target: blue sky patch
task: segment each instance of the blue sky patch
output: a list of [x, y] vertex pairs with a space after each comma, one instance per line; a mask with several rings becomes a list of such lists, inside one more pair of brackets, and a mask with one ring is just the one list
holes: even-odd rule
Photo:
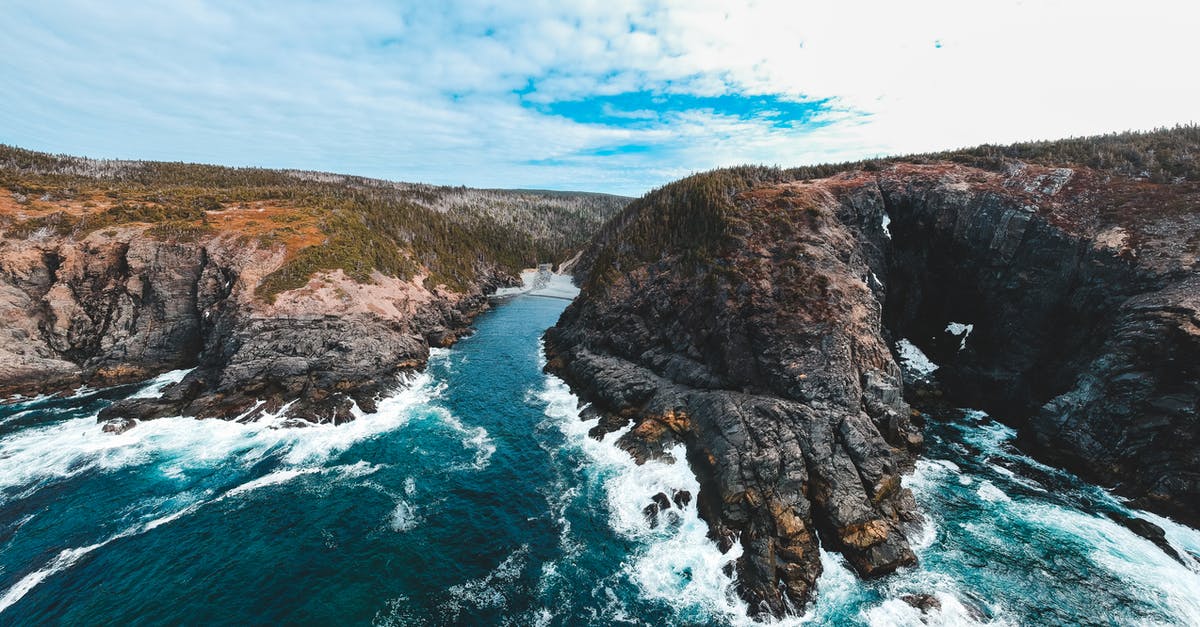
[[680, 114], [696, 112], [762, 122], [776, 128], [790, 128], [820, 124], [816, 117], [831, 106], [828, 99], [798, 101], [774, 95], [738, 95], [702, 96], [674, 93], [665, 93], [646, 90], [607, 96], [593, 96], [586, 99], [541, 103], [529, 98], [536, 88], [531, 85], [520, 91], [523, 105], [544, 114], [563, 117], [574, 122], [634, 128], [653, 126]]

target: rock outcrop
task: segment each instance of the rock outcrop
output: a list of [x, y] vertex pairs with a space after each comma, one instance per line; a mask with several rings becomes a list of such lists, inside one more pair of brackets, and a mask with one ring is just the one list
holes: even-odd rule
[[102, 411], [101, 420], [140, 420], [170, 415], [250, 419], [288, 407], [288, 417], [318, 422], [351, 420], [352, 405], [371, 412], [376, 397], [395, 382], [396, 373], [424, 365], [430, 346], [450, 344], [488, 304], [485, 293], [512, 280], [499, 270], [480, 268], [478, 283], [466, 293], [427, 289], [419, 277], [409, 282], [379, 275], [372, 284], [359, 284], [339, 272], [317, 274], [304, 289], [282, 294], [273, 304], [254, 297], [257, 282], [281, 262], [279, 251], [240, 247], [231, 238], [218, 236], [201, 242], [166, 242], [144, 237], [139, 229], [123, 229], [111, 235], [95, 233], [81, 241], [0, 240], [0, 313], [8, 322], [0, 336], [0, 394], [54, 392], [84, 384], [101, 386], [138, 381], [170, 369], [195, 368], [180, 382], [165, 389], [161, 399], [124, 399]]
[[740, 541], [743, 552], [736, 565], [740, 590], [754, 612], [778, 615], [804, 607], [821, 572], [817, 536], [844, 555], [853, 568], [864, 576], [882, 575], [916, 561], [902, 528], [917, 517], [910, 492], [901, 487], [900, 473], [921, 441], [902, 396], [900, 373], [881, 334], [879, 300], [862, 277], [871, 275], [870, 255], [857, 244], [865, 235], [838, 219], [832, 195], [821, 190], [786, 184], [751, 190], [737, 198], [730, 241], [712, 262], [686, 260], [684, 251], [666, 250], [661, 260], [624, 270], [602, 287], [594, 280], [546, 337], [549, 370], [560, 374], [603, 415], [602, 428], [612, 430], [634, 422], [619, 444], [640, 459], [663, 455], [673, 443], [683, 442], [702, 486], [697, 505], [724, 547]]
[[942, 162], [853, 170], [823, 179], [799, 180], [784, 171], [737, 169], [699, 175], [653, 192], [610, 221], [580, 261], [584, 290], [545, 337], [549, 370], [562, 376], [601, 419], [598, 432], [634, 424], [618, 443], [640, 459], [663, 454], [671, 443], [683, 442], [702, 487], [697, 502], [718, 543], [741, 542], [738, 584], [753, 613], [803, 611], [819, 575], [818, 542], [842, 553], [860, 576], [878, 576], [915, 561], [905, 538], [906, 524], [920, 517], [898, 477], [922, 440], [902, 397], [900, 376], [888, 343], [908, 337], [941, 365], [938, 375], [953, 402], [982, 408], [1020, 427], [1025, 445], [1155, 509], [1196, 523], [1200, 473], [1197, 416], [1200, 412], [1200, 277], [1195, 266], [1200, 250], [1200, 184], [1135, 181], [1082, 168], [1054, 168], [1011, 162], [1001, 172]]

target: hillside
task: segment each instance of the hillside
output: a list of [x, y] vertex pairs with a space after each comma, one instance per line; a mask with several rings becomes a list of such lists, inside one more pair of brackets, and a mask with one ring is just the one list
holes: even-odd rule
[[475, 261], [494, 263], [511, 274], [545, 260], [561, 260], [572, 255], [603, 221], [629, 202], [627, 198], [593, 193], [487, 190], [393, 182], [329, 173], [157, 162], [98, 160], [46, 154], [0, 145], [0, 234], [7, 238], [85, 237], [91, 232], [127, 225], [147, 225], [146, 235], [167, 241], [197, 239], [219, 234], [240, 237], [245, 244], [263, 248], [281, 247], [287, 250], [287, 261], [260, 284], [258, 294], [266, 298], [302, 286], [315, 271], [341, 269], [362, 282], [375, 270], [404, 280], [424, 270], [432, 282], [459, 288], [471, 279]]
[[0, 396], [57, 392], [83, 385], [101, 386], [136, 381], [177, 367], [194, 370], [155, 403], [134, 401], [105, 410], [119, 431], [138, 419], [177, 414], [249, 419], [287, 409], [287, 415], [316, 421], [352, 419], [354, 408], [370, 411], [379, 392], [394, 384], [396, 373], [424, 365], [430, 345], [449, 345], [488, 304], [487, 295], [500, 286], [515, 284], [521, 268], [569, 259], [602, 222], [626, 204], [627, 199], [608, 195], [437, 187], [323, 173], [154, 162], [89, 160], [0, 147], [0, 318]]

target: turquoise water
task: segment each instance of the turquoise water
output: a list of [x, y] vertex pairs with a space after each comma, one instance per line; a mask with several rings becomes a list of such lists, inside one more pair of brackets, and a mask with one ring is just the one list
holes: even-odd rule
[[[324, 624], [427, 625], [455, 624], [572, 625], [739, 624], [743, 611], [721, 569], [730, 560], [710, 543], [692, 505], [651, 530], [640, 512], [656, 492], [698, 487], [685, 466], [656, 463], [638, 467], [610, 444], [588, 439], [573, 397], [561, 382], [543, 374], [538, 338], [556, 319], [565, 302], [520, 295], [477, 320], [477, 334], [434, 356], [427, 371], [412, 378], [375, 413], [347, 425], [285, 428], [270, 420], [248, 425], [178, 418], [146, 422], [119, 436], [101, 433], [94, 415], [113, 398], [132, 393], [151, 394], [181, 373], [172, 373], [144, 386], [0, 407], [0, 624]], [[960, 421], [930, 427], [928, 456], [906, 480], [931, 518], [917, 542], [922, 565], [881, 581], [862, 583], [827, 553], [819, 598], [804, 620], [814, 624], [922, 624], [920, 613], [895, 598], [906, 593], [935, 593], [943, 609], [927, 618], [932, 624], [1200, 624], [1200, 567], [1189, 555], [1183, 565], [1104, 516], [1108, 511], [1130, 512], [1104, 491], [1024, 457], [1011, 447], [1012, 431], [976, 412], [964, 412]], [[1200, 533], [1155, 517], [1179, 551], [1200, 552]]]

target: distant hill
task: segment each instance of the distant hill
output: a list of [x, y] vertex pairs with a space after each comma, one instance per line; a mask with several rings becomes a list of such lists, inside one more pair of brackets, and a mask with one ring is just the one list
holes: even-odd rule
[[427, 271], [434, 282], [459, 288], [473, 277], [475, 263], [494, 263], [511, 273], [544, 261], [561, 261], [583, 245], [601, 224], [629, 202], [628, 198], [604, 194], [545, 191], [477, 189], [395, 182], [322, 172], [223, 167], [188, 163], [92, 159], [48, 154], [0, 145], [0, 229], [5, 237], [78, 236], [117, 225], [146, 223], [148, 235], [165, 239], [192, 239], [231, 230], [258, 246], [286, 246], [289, 261], [265, 279], [258, 289], [263, 298], [302, 286], [315, 271], [341, 269], [361, 281], [375, 270], [403, 279]]
[[947, 161], [994, 171], [1014, 161], [1053, 166], [1078, 166], [1157, 183], [1200, 181], [1200, 125], [1189, 124], [1147, 131], [1131, 131], [1093, 136], [1017, 143], [1008, 145], [985, 144], [975, 147], [932, 153], [925, 153], [851, 162], [794, 168], [787, 171], [793, 177], [806, 179], [826, 177], [839, 172], [860, 169], [877, 169], [893, 163], [913, 163], [918, 164]]

